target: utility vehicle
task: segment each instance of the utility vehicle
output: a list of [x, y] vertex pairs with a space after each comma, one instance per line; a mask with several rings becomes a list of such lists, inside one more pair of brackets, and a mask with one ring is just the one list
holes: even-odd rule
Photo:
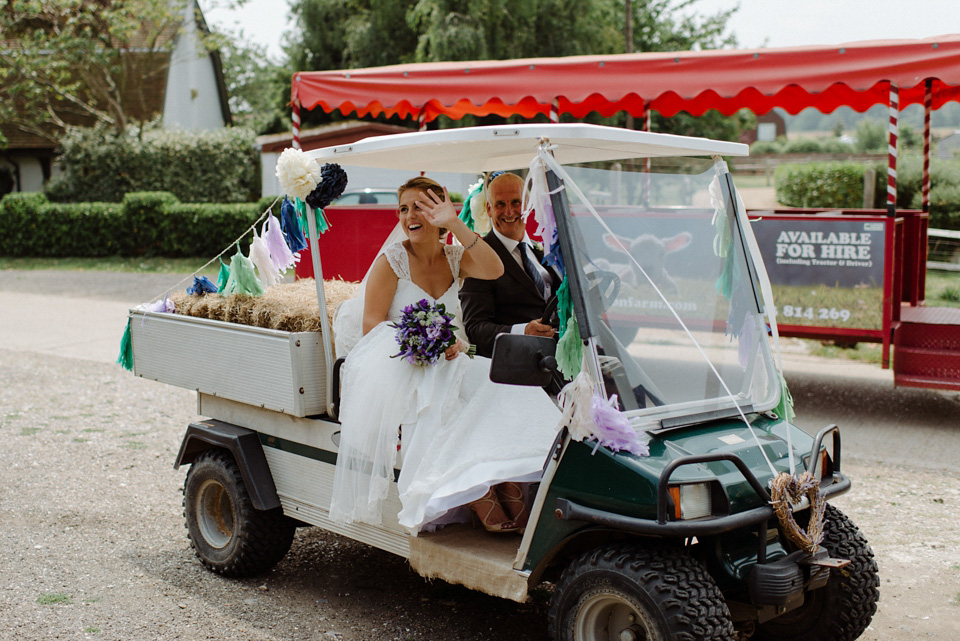
[[[545, 455], [542, 479], [533, 487], [530, 523], [522, 537], [496, 536], [459, 524], [413, 538], [395, 522], [400, 507], [395, 485], [386, 504], [383, 526], [332, 523], [327, 516], [341, 427], [336, 413], [340, 390], [330, 331], [293, 334], [171, 314], [131, 311], [135, 374], [197, 390], [200, 420], [188, 426], [174, 465], [188, 465], [183, 506], [189, 535], [201, 563], [227, 577], [266, 572], [288, 552], [297, 526], [319, 527], [407, 558], [415, 572], [520, 602], [539, 584], [553, 585], [548, 630], [556, 641], [773, 639], [797, 641], [853, 641], [867, 628], [876, 609], [879, 579], [872, 551], [854, 524], [839, 509], [819, 502], [845, 493], [852, 483], [841, 471], [840, 431], [830, 424], [811, 437], [786, 420], [777, 363], [775, 309], [750, 226], [722, 157], [747, 154], [745, 145], [580, 124], [481, 127], [391, 135], [309, 152], [320, 162], [421, 172], [542, 172], [547, 186], [584, 357], [582, 366], [605, 396], [616, 394], [618, 406], [649, 450], [647, 457], [611, 449], [592, 438], [575, 439], [565, 427]], [[553, 340], [502, 336], [490, 365], [494, 380], [541, 386], [554, 363]], [[771, 503], [771, 482], [782, 473], [797, 477], [806, 472], [820, 484], [778, 504], [785, 518], [778, 518]], [[822, 545], [803, 546], [794, 539], [823, 525]], [[314, 273], [323, 273], [314, 243]]]

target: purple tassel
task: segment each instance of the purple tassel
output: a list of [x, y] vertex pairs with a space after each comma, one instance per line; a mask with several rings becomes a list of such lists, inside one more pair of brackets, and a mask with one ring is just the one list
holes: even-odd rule
[[649, 456], [649, 448], [647, 444], [641, 441], [636, 432], [631, 426], [627, 417], [616, 408], [617, 396], [613, 395], [609, 402], [598, 394], [594, 394], [592, 401], [592, 410], [595, 427], [593, 434], [602, 445], [616, 452], [623, 450], [627, 451], [637, 456]]
[[176, 309], [174, 303], [166, 296], [161, 300], [157, 300], [143, 306], [144, 311], [162, 313], [175, 313]]
[[278, 271], [283, 272], [290, 268], [294, 267], [300, 258], [292, 252], [288, 246], [282, 231], [279, 220], [272, 213], [262, 226], [262, 236], [268, 248], [271, 260]]

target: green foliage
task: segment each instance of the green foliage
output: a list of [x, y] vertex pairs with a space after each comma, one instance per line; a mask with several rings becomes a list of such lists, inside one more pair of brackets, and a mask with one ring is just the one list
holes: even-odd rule
[[881, 153], [886, 151], [888, 146], [888, 134], [886, 125], [882, 122], [869, 119], [863, 119], [857, 123], [854, 136], [855, 140], [854, 148], [859, 153]]
[[119, 2], [8, 0], [0, 13], [0, 31], [3, 40], [17, 45], [0, 47], [0, 122], [55, 142], [68, 123], [95, 122], [122, 132], [129, 123], [151, 118], [154, 114], [142, 113], [143, 91], [151, 74], [166, 75], [166, 66], [146, 63], [144, 56], [128, 56], [130, 50], [166, 51], [171, 48], [183, 18], [184, 0], [127, 0]]
[[779, 154], [783, 153], [785, 141], [779, 139], [775, 141], [756, 141], [750, 145], [750, 156], [766, 154]]
[[10, 193], [0, 201], [0, 255], [15, 257], [32, 256], [43, 257], [165, 256], [170, 257], [193, 256], [216, 256], [252, 225], [266, 207], [260, 208], [259, 203], [223, 204], [182, 204], [172, 194], [163, 192], [140, 192], [127, 194], [121, 203], [86, 202], [82, 203], [49, 203], [41, 193]]
[[865, 165], [851, 162], [828, 162], [823, 163], [788, 164], [779, 166], [775, 174], [775, 185], [778, 202], [791, 207], [816, 208], [822, 207], [851, 208], [863, 207], [863, 185]]
[[783, 148], [783, 153], [820, 153], [822, 150], [822, 146], [819, 140], [808, 138], [801, 138], [788, 141]]
[[232, 128], [199, 132], [163, 129], [117, 134], [103, 128], [73, 128], [63, 140], [60, 161], [65, 173], [50, 180], [46, 188], [49, 200], [67, 202], [98, 201], [118, 202], [130, 191], [169, 191], [186, 202], [247, 202], [255, 198], [259, 190], [259, 156], [252, 132], [246, 129]]

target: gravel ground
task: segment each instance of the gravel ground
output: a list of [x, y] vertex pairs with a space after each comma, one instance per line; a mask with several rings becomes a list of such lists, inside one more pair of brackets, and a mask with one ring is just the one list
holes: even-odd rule
[[[195, 418], [195, 399], [191, 392], [136, 378], [112, 364], [6, 348], [0, 338], [0, 434], [7, 445], [0, 452], [0, 640], [45, 641], [49, 639], [398, 640], [546, 640], [544, 600], [516, 604], [417, 576], [397, 557], [312, 528], [299, 530], [291, 552], [273, 571], [257, 579], [227, 580], [205, 570], [192, 554], [183, 525], [181, 495], [184, 471], [171, 468], [185, 425]], [[843, 470], [854, 478], [854, 491], [834, 502], [860, 526], [877, 555], [881, 576], [881, 608], [862, 640], [960, 639], [960, 470], [942, 451], [954, 446], [960, 428], [958, 395], [920, 390], [895, 390], [884, 381], [828, 376], [836, 365], [826, 360], [816, 365], [830, 383], [827, 391], [812, 374], [791, 380], [799, 417], [840, 414], [855, 424], [854, 438], [845, 439]], [[121, 275], [101, 278], [88, 289], [107, 300], [156, 292], [152, 286]], [[61, 285], [72, 276], [38, 277], [0, 271], [0, 291], [20, 291], [15, 283], [28, 283], [32, 292], [43, 277]], [[904, 458], [905, 444], [921, 440], [941, 457], [924, 458], [922, 450]], [[864, 399], [865, 407], [853, 416], [849, 404]], [[902, 426], [911, 420], [918, 431], [905, 434]], [[75, 287], [62, 291], [77, 297]]]

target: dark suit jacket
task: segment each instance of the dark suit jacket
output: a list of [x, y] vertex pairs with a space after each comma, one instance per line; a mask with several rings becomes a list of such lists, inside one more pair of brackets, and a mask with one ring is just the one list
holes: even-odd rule
[[[504, 274], [496, 280], [465, 279], [460, 292], [464, 328], [471, 343], [475, 344], [479, 355], [491, 357], [495, 337], [500, 333], [509, 333], [513, 324], [524, 323], [542, 317], [546, 304], [539, 294], [531, 278], [509, 253], [495, 234], [491, 231], [483, 239], [496, 251], [504, 266]], [[547, 268], [553, 280], [551, 289], [555, 292], [561, 283], [558, 276], [552, 269]], [[537, 259], [542, 261], [542, 253], [534, 249]]]

